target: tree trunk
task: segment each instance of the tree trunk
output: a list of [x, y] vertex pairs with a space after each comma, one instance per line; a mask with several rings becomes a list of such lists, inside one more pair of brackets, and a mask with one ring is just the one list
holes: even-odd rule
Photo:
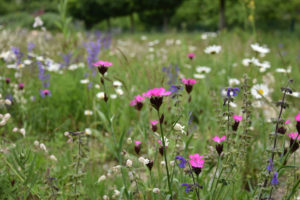
[[131, 29], [131, 33], [134, 33], [135, 29], [134, 16], [132, 12], [130, 15], [130, 23]]
[[220, 5], [219, 10], [219, 28], [220, 32], [222, 30], [226, 27], [225, 10], [225, 0], [219, 0], [219, 7]]
[[163, 29], [165, 32], [168, 31], [168, 16], [165, 14], [163, 18]]

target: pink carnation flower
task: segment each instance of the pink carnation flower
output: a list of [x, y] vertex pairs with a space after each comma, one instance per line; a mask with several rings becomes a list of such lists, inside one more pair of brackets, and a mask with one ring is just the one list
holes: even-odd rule
[[291, 132], [293, 133], [289, 133], [288, 136], [290, 139], [295, 140], [300, 140], [300, 135], [296, 132]]
[[167, 91], [163, 88], [154, 88], [149, 90], [145, 93], [143, 93], [143, 96], [146, 97], [150, 98], [155, 97], [161, 97], [170, 95], [172, 93], [169, 91]]
[[196, 153], [197, 154], [189, 155], [190, 160], [189, 161], [192, 167], [197, 168], [202, 168], [204, 164], [205, 161], [204, 160], [203, 158], [202, 160], [203, 156], [202, 154], [200, 157], [200, 155]]
[[135, 145], [137, 146], [141, 145], [142, 142], [140, 141], [135, 141]]
[[130, 102], [130, 106], [136, 106], [138, 102], [139, 103], [140, 103], [146, 98], [139, 95], [138, 95], [134, 97], [136, 98], [134, 99]]
[[20, 90], [22, 90], [23, 89], [25, 84], [23, 83], [19, 83], [19, 85], [18, 85]]
[[182, 81], [185, 85], [194, 85], [196, 82], [196, 80], [192, 79], [187, 79], [183, 78]]
[[96, 67], [108, 67], [112, 66], [112, 62], [104, 61], [100, 60], [95, 63], [92, 64]]
[[299, 112], [295, 117], [296, 121], [299, 122], [300, 122], [300, 110]]
[[151, 125], [153, 125], [153, 126], [158, 124], [158, 121], [156, 120], [150, 120]]
[[233, 118], [236, 122], [240, 122], [241, 121], [243, 117], [238, 115], [233, 115]]
[[188, 58], [192, 59], [196, 56], [195, 55], [194, 53], [190, 53], [186, 56], [188, 56]]
[[286, 120], [285, 123], [285, 124], [289, 124], [290, 122], [290, 120]]
[[215, 136], [212, 140], [220, 144], [220, 143], [226, 139], [226, 136], [222, 136], [221, 138], [217, 136]]

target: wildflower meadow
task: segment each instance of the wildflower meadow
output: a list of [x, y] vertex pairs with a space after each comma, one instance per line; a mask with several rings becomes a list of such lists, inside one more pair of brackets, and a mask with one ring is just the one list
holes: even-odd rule
[[299, 35], [283, 32], [271, 32], [255, 30], [247, 31], [154, 32], [120, 33], [102, 30], [79, 31], [70, 28], [64, 5], [60, 4], [61, 20], [57, 21], [61, 28], [57, 31], [47, 30], [45, 21], [38, 16], [32, 18], [30, 29], [21, 27], [13, 29], [2, 26], [0, 30], [0, 199], [74, 199], [107, 200], [111, 199], [178, 200], [192, 199], [199, 200], [295, 200], [300, 199], [300, 52], [300, 42]]

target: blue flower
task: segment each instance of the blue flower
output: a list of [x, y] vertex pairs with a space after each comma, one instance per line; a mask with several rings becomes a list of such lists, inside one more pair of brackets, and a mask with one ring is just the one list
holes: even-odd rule
[[237, 96], [238, 92], [239, 92], [239, 88], [233, 88], [229, 87], [231, 88], [227, 88], [227, 97], [232, 97]]
[[177, 159], [181, 161], [178, 165], [180, 168], [185, 168], [186, 162], [185, 158], [181, 156], [176, 156], [175, 160], [176, 159]]
[[274, 172], [273, 177], [271, 183], [272, 185], [276, 185], [279, 184], [278, 179], [278, 172]]
[[188, 193], [193, 190], [192, 185], [191, 185], [187, 183], [184, 183], [180, 186], [186, 187], [185, 190], [186, 193]]
[[267, 164], [267, 169], [269, 172], [273, 171], [273, 163], [272, 159], [269, 159], [270, 164], [268, 166]]

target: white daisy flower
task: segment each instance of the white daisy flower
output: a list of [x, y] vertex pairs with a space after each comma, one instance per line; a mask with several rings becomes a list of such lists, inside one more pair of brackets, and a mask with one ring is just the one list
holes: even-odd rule
[[254, 51], [259, 53], [262, 54], [266, 54], [270, 52], [270, 49], [265, 46], [261, 46], [257, 43], [253, 44], [250, 45], [253, 51], [254, 49]]
[[250, 66], [251, 65], [255, 65], [256, 67], [259, 63], [259, 60], [257, 58], [253, 57], [251, 58], [246, 58], [242, 60], [242, 64], [246, 67]]
[[300, 98], [300, 92], [293, 92], [292, 94], [288, 93], [286, 94], [297, 98]]
[[258, 66], [259, 67], [259, 71], [261, 72], [265, 72], [266, 70], [267, 69], [271, 67], [270, 62], [266, 61], [262, 62], [264, 63], [258, 63], [257, 67]]
[[117, 94], [111, 94], [110, 97], [112, 99], [116, 99], [117, 98]]
[[84, 115], [89, 116], [93, 115], [93, 111], [89, 110], [85, 110], [84, 113]]
[[235, 78], [231, 78], [230, 80], [229, 78], [229, 86], [239, 85], [240, 83], [240, 81], [239, 80]]
[[290, 65], [287, 69], [283, 68], [277, 68], [275, 71], [279, 73], [291, 73], [292, 68], [291, 67]]
[[88, 84], [89, 82], [89, 80], [87, 79], [84, 79], [80, 80], [80, 83], [83, 84]]
[[113, 81], [113, 86], [116, 87], [121, 87], [122, 85], [123, 84], [119, 81]]
[[34, 21], [33, 28], [36, 28], [40, 26], [43, 26], [43, 22], [41, 18], [38, 16], [36, 17], [35, 17]]
[[196, 71], [199, 73], [210, 73], [211, 72], [211, 68], [206, 66], [198, 66], [197, 68], [196, 66]]
[[217, 45], [213, 45], [208, 47], [203, 51], [207, 54], [216, 54], [220, 53], [220, 52], [222, 48], [221, 46]]
[[121, 96], [124, 94], [123, 90], [120, 88], [118, 88], [115, 90], [118, 95]]
[[204, 79], [206, 76], [202, 74], [194, 74], [193, 77], [197, 79]]
[[96, 97], [99, 99], [104, 99], [105, 95], [105, 93], [104, 92], [100, 92], [96, 94]]
[[255, 97], [253, 98], [260, 99], [263, 97], [265, 97], [269, 94], [269, 90], [267, 86], [268, 85], [263, 84], [258, 84], [254, 85], [251, 89], [251, 94]]

